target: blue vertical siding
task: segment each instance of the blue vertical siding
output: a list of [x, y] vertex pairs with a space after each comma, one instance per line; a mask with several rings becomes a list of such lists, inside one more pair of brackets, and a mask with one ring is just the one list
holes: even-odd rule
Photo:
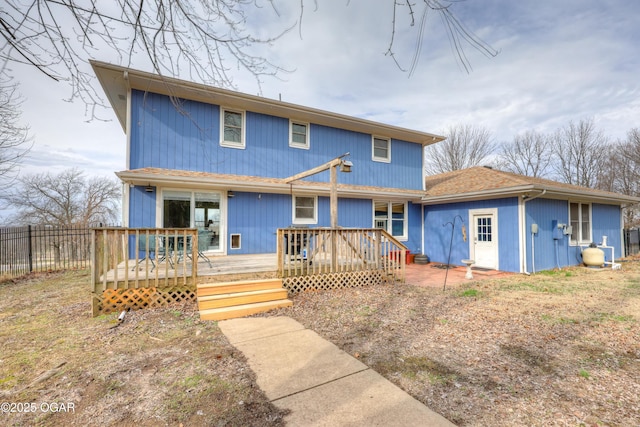
[[[463, 240], [461, 229], [463, 222], [455, 216], [459, 215], [464, 222], [465, 226], [468, 230], [468, 208], [461, 203], [443, 205], [429, 206], [425, 206], [425, 254], [429, 256], [430, 260], [436, 262], [447, 263], [450, 258], [452, 264], [460, 264], [460, 260], [469, 258], [469, 242]], [[455, 220], [455, 229], [452, 235], [452, 229], [448, 222], [453, 222]], [[451, 246], [451, 255], [449, 259], [449, 250]]]
[[[276, 232], [278, 228], [288, 227], [291, 223], [291, 199], [289, 195], [275, 194], [236, 192], [234, 198], [228, 200], [227, 253], [231, 255], [235, 254], [272, 253], [276, 251]], [[230, 234], [241, 234], [241, 249], [230, 249]]]
[[[240, 233], [242, 237], [242, 248], [238, 250], [228, 250], [228, 254], [267, 253], [276, 251], [276, 229], [290, 227], [292, 223], [292, 203], [290, 195], [248, 193], [237, 193], [234, 198], [229, 200], [228, 211], [228, 235]], [[354, 199], [339, 199], [339, 225], [345, 227], [371, 227], [371, 201]], [[330, 220], [329, 197], [318, 197], [318, 223], [308, 227], [329, 227]]]
[[[592, 204], [592, 240], [599, 245], [602, 241], [602, 236], [607, 236], [607, 245], [615, 247], [615, 259], [621, 258], [622, 254], [621, 229], [622, 229], [621, 218], [621, 211], [620, 206], [599, 204]], [[607, 249], [605, 252], [606, 261], [611, 261], [611, 250]]]
[[[230, 242], [230, 234], [242, 234], [242, 249], [228, 249], [227, 254], [267, 253], [276, 251], [276, 240], [275, 235], [277, 228], [283, 228], [290, 227], [292, 222], [292, 204], [290, 195], [240, 192], [235, 192], [236, 196], [228, 201], [228, 242]], [[340, 227], [355, 228], [372, 228], [372, 201], [364, 199], [342, 199], [338, 199], [338, 222]], [[420, 206], [410, 204], [408, 229], [409, 233], [408, 248], [414, 251], [419, 249], [421, 236]], [[329, 197], [318, 197], [318, 224], [309, 225], [309, 227], [330, 227], [330, 208]]]
[[134, 228], [151, 227], [155, 227], [156, 207], [156, 196], [157, 192], [155, 186], [153, 192], [146, 192], [144, 187], [137, 186], [130, 189], [129, 206], [129, 227]]
[[[520, 271], [520, 258], [518, 216], [518, 201], [516, 197], [512, 198], [456, 203], [432, 206], [425, 206], [425, 252], [432, 261], [446, 263], [449, 258], [449, 249], [451, 244], [451, 253], [450, 260], [451, 264], [462, 265], [461, 260], [470, 257], [470, 245], [469, 238], [471, 234], [468, 223], [469, 211], [475, 209], [498, 208], [498, 244], [499, 270], [516, 272]], [[466, 229], [467, 241], [463, 241], [462, 223], [456, 215], [461, 217]], [[452, 227], [449, 223], [455, 221], [455, 227], [452, 245]]]
[[[538, 234], [533, 237], [535, 249], [535, 272], [570, 265], [578, 265], [581, 261], [579, 254], [582, 247], [570, 245], [569, 236], [563, 236], [557, 243], [557, 252], [556, 243], [553, 238], [552, 221], [557, 219], [559, 223], [569, 224], [569, 210], [568, 201], [564, 200], [534, 199], [526, 204], [527, 232], [526, 236], [527, 246], [527, 268], [529, 272], [534, 271], [534, 267], [532, 263], [531, 242], [532, 237], [531, 230], [531, 224], [536, 223], [539, 230]], [[621, 256], [620, 217], [620, 207], [615, 205], [594, 204], [592, 205], [592, 240], [597, 244], [601, 243], [603, 234], [608, 236], [608, 246], [614, 246], [616, 259]], [[611, 255], [610, 250], [606, 250], [605, 255], [610, 262]]]
[[[308, 150], [289, 147], [289, 119], [246, 111], [245, 150], [220, 146], [220, 106], [179, 99], [179, 109], [166, 96], [133, 90], [132, 95], [131, 141], [130, 146], [130, 169], [149, 167], [280, 178], [288, 177], [322, 164], [347, 152], [351, 153], [350, 159], [354, 165], [352, 174], [339, 174], [339, 183], [412, 189], [422, 189], [422, 156], [423, 150], [421, 145], [393, 139], [391, 143], [391, 163], [374, 162], [371, 158], [371, 135], [314, 124], [310, 124], [310, 146]], [[329, 182], [329, 172], [323, 172], [307, 179], [322, 182]]]
[[215, 171], [216, 165], [226, 160], [214, 146], [219, 141], [219, 110], [218, 106], [183, 100], [179, 101], [180, 112], [167, 96], [137, 91], [132, 91], [132, 106], [130, 156], [130, 169], [150, 167], [191, 170]]
[[414, 254], [418, 254], [421, 253], [422, 243], [422, 206], [418, 204], [408, 203], [408, 241], [403, 242], [410, 252]]
[[[157, 192], [155, 186], [153, 192], [147, 192], [144, 187], [137, 186], [130, 188], [129, 195], [129, 227], [134, 228], [150, 228], [155, 227], [155, 220], [156, 208], [155, 197]], [[132, 258], [135, 253], [135, 236], [129, 236], [129, 254]], [[145, 257], [145, 253], [141, 251], [137, 256], [141, 259]]]
[[[568, 224], [568, 202], [564, 200], [555, 200], [539, 198], [530, 201], [525, 204], [526, 212], [526, 235], [527, 271], [531, 272], [552, 269], [558, 266], [577, 265], [576, 254], [576, 248], [569, 245], [569, 237], [565, 236], [557, 242], [557, 252], [556, 243], [553, 238], [552, 220], [556, 220], [560, 223]], [[532, 248], [531, 244], [532, 238], [531, 227], [534, 223], [538, 225], [538, 233], [533, 236], [535, 254], [532, 254]], [[531, 262], [535, 260], [535, 266]]]
[[[361, 227], [366, 228], [371, 228], [373, 224], [372, 201], [364, 199], [346, 199], [338, 198], [338, 224], [343, 227], [357, 228]], [[329, 226], [330, 219], [326, 220], [326, 225]], [[330, 215], [330, 213], [327, 209], [326, 216]]]

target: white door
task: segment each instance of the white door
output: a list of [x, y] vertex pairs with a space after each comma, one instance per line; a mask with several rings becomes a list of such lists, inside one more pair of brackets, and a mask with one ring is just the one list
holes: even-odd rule
[[470, 211], [470, 223], [472, 224], [470, 244], [470, 250], [471, 258], [475, 261], [474, 266], [493, 269], [498, 269], [498, 245], [497, 210]]

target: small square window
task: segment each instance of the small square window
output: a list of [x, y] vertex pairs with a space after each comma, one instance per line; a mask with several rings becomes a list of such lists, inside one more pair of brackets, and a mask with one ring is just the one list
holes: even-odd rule
[[310, 145], [309, 144], [309, 125], [306, 123], [296, 122], [290, 121], [290, 139], [289, 144], [291, 147], [308, 149]]
[[221, 112], [222, 119], [221, 134], [221, 145], [223, 146], [235, 148], [245, 148], [244, 125], [244, 113], [240, 111], [222, 109]]
[[295, 196], [293, 198], [293, 224], [317, 224], [317, 197]]
[[372, 139], [372, 158], [374, 161], [391, 162], [391, 142], [389, 138], [374, 137]]

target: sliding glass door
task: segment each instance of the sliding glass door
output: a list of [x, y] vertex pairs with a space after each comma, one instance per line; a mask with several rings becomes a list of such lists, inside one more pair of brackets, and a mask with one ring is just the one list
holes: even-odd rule
[[214, 251], [218, 251], [222, 250], [220, 235], [222, 223], [221, 207], [222, 197], [221, 193], [215, 192], [196, 192], [164, 190], [162, 200], [163, 205], [162, 210], [162, 225], [166, 228], [196, 228], [200, 231], [206, 231], [208, 242], [208, 250]]
[[209, 232], [209, 250], [220, 250], [220, 193], [195, 193], [195, 227], [200, 230], [205, 229]]

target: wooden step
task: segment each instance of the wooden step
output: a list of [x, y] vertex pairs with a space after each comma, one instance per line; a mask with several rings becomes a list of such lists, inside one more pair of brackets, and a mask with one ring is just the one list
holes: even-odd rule
[[201, 320], [221, 320], [242, 317], [279, 308], [292, 306], [293, 302], [288, 299], [284, 299], [280, 300], [250, 304], [246, 304], [230, 307], [214, 308], [212, 309], [200, 310], [200, 316]]
[[232, 282], [201, 284], [197, 284], [197, 294], [199, 297], [204, 296], [224, 294], [271, 289], [282, 288], [282, 279], [264, 279], [260, 280], [248, 280]]
[[283, 288], [277, 288], [275, 289], [269, 289], [225, 294], [213, 295], [198, 297], [198, 306], [200, 310], [225, 307], [278, 300], [287, 299], [287, 290]]

